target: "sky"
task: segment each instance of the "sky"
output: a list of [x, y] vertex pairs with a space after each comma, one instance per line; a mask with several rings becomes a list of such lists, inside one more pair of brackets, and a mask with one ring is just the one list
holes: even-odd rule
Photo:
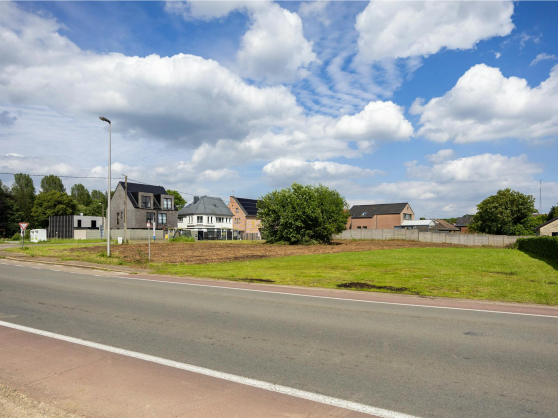
[[[328, 186], [339, 191], [350, 204], [409, 202], [417, 217], [453, 217], [473, 213], [481, 200], [507, 187], [534, 196], [543, 213], [558, 202], [558, 26], [558, 2], [467, 1], [425, 2], [367, 1], [271, 2], [266, 1], [140, 2], [0, 2], [0, 173], [48, 174], [85, 177], [107, 177], [109, 126], [97, 117], [104, 116], [112, 121], [112, 189], [125, 175], [134, 180], [180, 191], [189, 202], [194, 195], [257, 197], [295, 182]], [[78, 181], [90, 189], [107, 190], [107, 179], [63, 177], [67, 190]], [[11, 185], [13, 175], [0, 174], [3, 184]], [[33, 177], [38, 191], [41, 176]], [[542, 202], [538, 197], [542, 179]]]

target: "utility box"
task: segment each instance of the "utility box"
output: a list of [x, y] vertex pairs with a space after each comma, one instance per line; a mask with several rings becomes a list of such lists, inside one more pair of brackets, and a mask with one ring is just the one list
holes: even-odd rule
[[47, 230], [45, 229], [35, 229], [30, 231], [30, 241], [35, 243], [43, 241], [47, 242]]

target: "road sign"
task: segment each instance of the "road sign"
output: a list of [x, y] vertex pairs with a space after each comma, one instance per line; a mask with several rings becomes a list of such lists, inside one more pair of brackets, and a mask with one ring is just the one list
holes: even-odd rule
[[151, 226], [149, 222], [147, 222], [147, 228], [150, 228]]
[[19, 225], [22, 231], [25, 231], [26, 227], [30, 224], [26, 223], [19, 223]]

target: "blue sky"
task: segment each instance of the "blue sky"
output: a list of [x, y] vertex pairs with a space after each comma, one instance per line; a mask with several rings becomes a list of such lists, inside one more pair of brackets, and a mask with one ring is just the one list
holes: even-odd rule
[[[131, 178], [193, 194], [256, 197], [296, 181], [308, 184], [322, 183], [338, 189], [350, 203], [409, 202], [418, 216], [449, 217], [474, 212], [476, 203], [502, 188], [511, 187], [538, 198], [539, 179], [543, 179], [543, 212], [558, 202], [557, 155], [558, 107], [558, 6], [557, 2], [386, 2], [205, 2], [0, 2], [0, 172], [51, 173], [72, 176], [103, 176], [107, 165], [106, 128], [97, 118], [101, 113], [113, 120], [113, 175], [127, 174]], [[88, 188], [107, 189], [103, 180], [82, 180]], [[13, 177], [0, 174], [0, 180], [10, 185]], [[79, 180], [67, 179], [67, 188]]]

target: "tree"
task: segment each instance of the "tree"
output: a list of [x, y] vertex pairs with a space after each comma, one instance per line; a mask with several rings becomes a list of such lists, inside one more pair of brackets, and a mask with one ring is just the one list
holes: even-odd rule
[[57, 191], [62, 193], [66, 193], [66, 190], [60, 177], [53, 175], [48, 175], [43, 177], [40, 184], [41, 188], [41, 193], [47, 193], [53, 191]]
[[304, 186], [294, 182], [290, 188], [270, 192], [258, 201], [258, 217], [261, 221], [262, 229], [262, 238], [271, 243], [284, 242], [290, 244], [330, 243], [333, 234], [341, 233], [345, 229], [347, 220], [349, 216], [347, 203], [343, 197], [336, 191], [322, 185], [316, 186]]
[[15, 201], [8, 187], [2, 184], [0, 179], [0, 231], [0, 236], [10, 237], [19, 231], [18, 221], [21, 221], [22, 216], [18, 209]]
[[558, 217], [558, 205], [553, 205], [555, 206], [552, 206], [546, 218], [546, 220], [547, 222], [557, 217]]
[[46, 228], [48, 225], [48, 220], [49, 216], [73, 215], [76, 212], [77, 204], [73, 198], [64, 193], [56, 191], [52, 191], [47, 193], [42, 193], [37, 196], [32, 212], [36, 225], [42, 228]]
[[477, 232], [502, 235], [534, 235], [532, 227], [533, 220], [532, 214], [536, 212], [535, 207], [535, 199], [532, 195], [527, 195], [508, 189], [498, 191], [496, 195], [491, 196], [482, 201], [477, 207], [477, 212], [474, 216], [470, 227]]
[[29, 175], [21, 173], [14, 175], [14, 182], [11, 189], [11, 193], [13, 197], [21, 215], [20, 222], [24, 222], [33, 223], [32, 212], [36, 196], [35, 191], [35, 187], [33, 181]]
[[187, 202], [186, 201], [181, 195], [178, 191], [171, 190], [167, 190], [167, 194], [174, 196], [174, 203], [178, 210], [181, 210], [185, 206]]
[[79, 183], [72, 186], [71, 191], [71, 197], [75, 200], [77, 204], [85, 207], [90, 205], [92, 201], [91, 195], [86, 187]]

